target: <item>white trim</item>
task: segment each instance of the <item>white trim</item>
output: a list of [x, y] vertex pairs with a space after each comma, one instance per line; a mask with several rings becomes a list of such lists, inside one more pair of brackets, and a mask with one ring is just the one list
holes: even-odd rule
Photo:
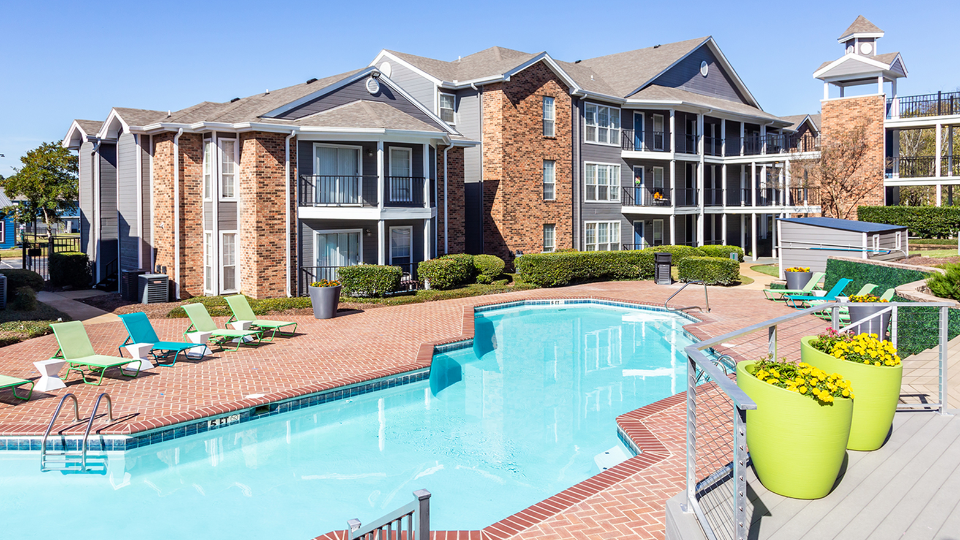
[[[76, 119], [71, 124], [65, 137], [61, 142], [61, 146], [70, 149], [79, 149], [79, 146], [86, 142], [88, 138], [95, 137], [96, 134], [87, 134], [85, 130], [80, 125]], [[70, 142], [73, 138], [73, 134], [75, 131], [79, 131], [81, 140], [80, 141], [80, 145], [73, 147]]]
[[[621, 184], [621, 164], [617, 163], [608, 163], [589, 161], [583, 161], [583, 201], [586, 203], [611, 203], [620, 204], [621, 200], [620, 194]], [[608, 188], [614, 188], [608, 190], [608, 198], [604, 200], [597, 199], [591, 200], [587, 198], [587, 165], [603, 166], [606, 167], [616, 167], [616, 177], [611, 177], [608, 173]], [[615, 199], [610, 198], [611, 193], [617, 194]], [[590, 184], [597, 187], [599, 192], [600, 184]], [[599, 173], [596, 178], [599, 179]]]
[[[237, 293], [242, 290], [241, 277], [240, 252], [240, 235], [238, 230], [226, 230], [219, 233], [219, 249], [217, 265], [219, 273], [219, 282], [220, 294], [233, 293]], [[234, 247], [234, 258], [235, 280], [236, 288], [232, 289], [227, 289], [223, 286], [224, 282], [224, 257], [223, 248], [225, 244], [223, 241], [224, 236], [231, 234], [235, 236]]]
[[[665, 115], [661, 114], [652, 114], [652, 133], [654, 140], [653, 151], [663, 151], [667, 148], [666, 143], [668, 138], [667, 123], [664, 121]], [[660, 120], [661, 132], [661, 139], [659, 149], [656, 145], [656, 135], [655, 137], [658, 116]], [[672, 132], [668, 136], [673, 137]], [[673, 149], [671, 144], [671, 146], [671, 152]]]
[[[542, 122], [541, 137], [556, 138], [556, 100], [555, 96], [541, 95]], [[551, 105], [550, 113], [551, 111], [551, 118], [546, 118], [546, 103], [549, 98]], [[552, 123], [552, 133], [548, 135], [544, 133], [546, 124], [548, 121]]]
[[441, 96], [450, 96], [453, 100], [453, 105], [452, 109], [453, 117], [453, 121], [448, 123], [444, 121], [447, 125], [454, 126], [458, 125], [457, 118], [457, 96], [455, 93], [443, 91], [438, 89], [437, 93], [436, 112], [437, 116], [442, 120], [441, 111]]
[[325, 95], [366, 77], [374, 72], [379, 73], [379, 70], [373, 67], [368, 67], [352, 75], [321, 88], [309, 94], [268, 112], [262, 115], [263, 118], [272, 118], [278, 116]]
[[384, 49], [380, 51], [380, 52], [376, 57], [369, 65], [369, 67], [375, 67], [380, 62], [381, 58], [385, 57], [402, 64], [409, 69], [419, 75], [433, 82], [436, 87], [440, 85], [444, 82], [428, 73], [427, 73], [403, 59]]
[[358, 234], [359, 239], [358, 248], [359, 264], [364, 264], [364, 257], [363, 244], [364, 232], [362, 228], [358, 229], [335, 229], [313, 230], [313, 265], [317, 266], [317, 259], [319, 251], [318, 246], [318, 238], [320, 235], [333, 234]]
[[95, 136], [102, 139], [109, 139], [114, 138], [106, 136], [110, 131], [111, 124], [115, 121], [119, 122], [123, 132], [130, 132], [130, 126], [124, 121], [114, 107], [110, 113]]
[[[584, 143], [606, 146], [612, 146], [620, 148], [621, 144], [620, 140], [623, 128], [620, 121], [622, 113], [620, 107], [612, 105], [589, 102], [584, 102], [583, 107], [583, 117], [584, 121], [583, 128], [583, 139]], [[599, 142], [598, 134], [601, 127], [599, 123], [599, 117], [600, 113], [599, 108], [603, 107], [616, 112], [617, 124], [618, 126], [615, 141], [609, 142]], [[593, 106], [597, 108], [596, 117], [596, 130], [597, 140], [593, 141], [587, 138], [587, 130], [590, 126], [587, 122], [587, 113], [586, 111], [588, 106]], [[612, 132], [614, 128], [607, 126], [608, 132]], [[611, 114], [608, 118], [614, 118]], [[608, 140], [615, 137], [610, 136]], [[607, 134], [612, 136], [612, 133]]]
[[143, 234], [143, 203], [142, 199], [143, 191], [143, 178], [142, 163], [143, 159], [142, 142], [142, 135], [133, 135], [136, 149], [136, 166], [137, 208], [136, 212], [137, 218], [137, 252], [138, 268], [143, 268], [143, 249], [144, 245]]
[[[405, 153], [407, 162], [409, 166], [409, 177], [414, 177], [413, 170], [413, 160], [412, 156], [413, 152], [412, 148], [401, 146], [389, 146], [387, 156], [387, 177], [396, 176], [401, 176], [392, 174], [393, 156], [393, 151], [399, 151]], [[426, 173], [424, 177], [428, 176]]]
[[411, 265], [414, 261], [413, 238], [413, 226], [406, 225], [404, 226], [392, 226], [388, 228], [388, 236], [386, 239], [387, 245], [386, 247], [388, 264], [393, 265], [393, 261], [394, 255], [392, 249], [392, 236], [394, 230], [398, 230], [405, 229], [409, 231], [410, 245], [410, 253], [409, 257]]
[[869, 38], [878, 39], [884, 37], [885, 33], [881, 31], [882, 32], [856, 32], [845, 35], [838, 38], [838, 43], [843, 44], [850, 40], [855, 39]]
[[[612, 245], [616, 246], [616, 249], [609, 249], [603, 251], [617, 251], [621, 250], [622, 241], [621, 220], [596, 220], [592, 221], [585, 221], [583, 230], [584, 250], [588, 252], [587, 233], [588, 225], [597, 225], [595, 241], [592, 245], [598, 246], [602, 243], [599, 240], [599, 224], [603, 223], [608, 225], [612, 224], [616, 224], [617, 234], [615, 238], [611, 239], [608, 226], [608, 241], [604, 243], [608, 246]], [[600, 251], [598, 248], [593, 251]]]
[[149, 247], [151, 259], [151, 265], [147, 270], [150, 272], [156, 272], [156, 247], [157, 243], [156, 238], [156, 195], [154, 189], [154, 175], [155, 165], [154, 160], [155, 148], [153, 139], [153, 135], [149, 135], [149, 151], [148, 151], [150, 167], [149, 181], [150, 195], [151, 239]]
[[[813, 75], [814, 78], [821, 78], [836, 67], [848, 61], [852, 60], [860, 62], [869, 66], [879, 68], [885, 71], [889, 71], [893, 63], [887, 64], [859, 54], [847, 54], [840, 58], [815, 71]], [[858, 76], [855, 74], [846, 74], [845, 77]], [[895, 58], [895, 60], [900, 57], [899, 53]], [[906, 69], [904, 64], [904, 71]]]
[[655, 243], [657, 240], [656, 235], [657, 225], [659, 222], [660, 232], [660, 245], [662, 245], [664, 241], [664, 230], [663, 232], [664, 224], [664, 219], [652, 219], [652, 225], [651, 236], [653, 245], [659, 245]]
[[[553, 159], [543, 159], [541, 168], [542, 180], [541, 196], [543, 201], [557, 201], [557, 195], [556, 168], [557, 160]], [[552, 170], [553, 177], [551, 182], [546, 182], [546, 169], [545, 164], [550, 161], [553, 165]], [[545, 189], [548, 184], [553, 185], [553, 196], [548, 199], [545, 195]]]
[[[214, 251], [213, 240], [214, 231], [205, 229], [202, 233], [202, 263], [203, 291], [205, 295], [216, 295], [215, 289], [216, 287], [213, 270], [216, 266], [216, 259], [212, 257]], [[211, 268], [211, 281], [207, 282], [207, 268]], [[207, 265], [208, 256], [210, 259], [210, 266]], [[208, 242], [209, 235], [209, 244]]]
[[218, 157], [219, 152], [216, 145], [216, 135], [214, 134], [210, 139], [203, 138], [201, 146], [202, 157], [201, 170], [201, 199], [205, 202], [213, 200], [213, 195], [215, 191], [214, 182], [219, 180], [216, 171], [215, 164], [218, 159], [212, 155], [211, 158], [209, 173], [210, 190], [209, 197], [206, 192], [207, 188], [206, 182], [207, 166], [207, 145], [210, 144], [212, 148], [212, 153]]
[[437, 124], [447, 130], [448, 133], [453, 134], [460, 134], [457, 130], [447, 124], [417, 99], [413, 98], [409, 93], [398, 84], [387, 77], [381, 76], [380, 80], [386, 84], [431, 118]]
[[[551, 223], [547, 224], [542, 224], [542, 252], [547, 253], [551, 253], [556, 251], [556, 224]], [[547, 227], [552, 227], [552, 246], [548, 250], [545, 241], [546, 239], [546, 235]]]
[[[217, 159], [216, 176], [218, 184], [216, 201], [235, 201], [239, 200], [240, 183], [239, 179], [240, 175], [240, 144], [239, 137], [233, 138], [220, 138], [214, 137], [215, 146], [217, 151]], [[222, 159], [224, 153], [222, 143], [232, 141], [234, 145], [234, 152], [233, 192], [233, 196], [224, 196], [223, 183]]]

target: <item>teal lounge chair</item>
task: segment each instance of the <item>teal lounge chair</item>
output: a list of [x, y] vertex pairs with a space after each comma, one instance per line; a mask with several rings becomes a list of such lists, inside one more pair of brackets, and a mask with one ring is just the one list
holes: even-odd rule
[[766, 298], [772, 300], [785, 300], [787, 295], [809, 295], [814, 289], [820, 281], [825, 276], [825, 272], [815, 272], [805, 286], [801, 289], [764, 289], [763, 292]]
[[[68, 369], [64, 381], [68, 378], [71, 371], [79, 372], [85, 384], [100, 385], [107, 369], [118, 367], [122, 376], [133, 378], [139, 374], [139, 367], [135, 370], [133, 375], [129, 375], [124, 371], [123, 366], [130, 363], [130, 359], [95, 354], [94, 350], [82, 322], [78, 321], [50, 324], [60, 347], [52, 358], [66, 360]], [[96, 382], [87, 379], [85, 370], [92, 373]]]
[[[298, 323], [294, 322], [279, 321], [258, 319], [249, 304], [245, 296], [241, 295], [227, 296], [226, 300], [233, 314], [227, 322], [240, 321], [251, 321], [251, 327], [264, 331], [272, 331], [269, 339], [264, 338], [263, 341], [272, 341], [279, 331], [281, 335], [291, 336], [295, 334]], [[293, 329], [288, 332], [283, 332], [281, 329], [288, 326], [293, 326]]]
[[[26, 380], [8, 376], [0, 375], [0, 389], [10, 388], [14, 397], [20, 400], [27, 401], [31, 398], [34, 385], [33, 381]], [[30, 387], [26, 397], [17, 394], [16, 388], [29, 383]]]
[[[855, 296], [860, 296], [870, 294], [877, 288], [877, 285], [867, 283], [861, 287], [861, 289], [857, 292]], [[813, 300], [806, 302], [810, 307], [818, 305], [828, 302], [822, 299], [820, 300]]]
[[[208, 332], [211, 334], [209, 340], [212, 341], [223, 350], [237, 351], [244, 342], [246, 337], [255, 337], [258, 343], [261, 339], [262, 331], [248, 330], [226, 330], [218, 328], [203, 304], [196, 303], [194, 304], [187, 304], [182, 306], [192, 323], [184, 333], [184, 337], [193, 330], [199, 332]], [[226, 342], [235, 339], [239, 341], [235, 349], [227, 349], [222, 345]]]
[[[128, 333], [128, 337], [118, 348], [122, 357], [123, 346], [134, 343], [149, 343], [152, 347], [150, 352], [159, 365], [168, 367], [174, 365], [182, 352], [195, 348], [205, 349], [205, 345], [199, 345], [195, 343], [179, 342], [168, 342], [160, 340], [145, 313], [137, 312], [120, 315], [119, 316]], [[173, 352], [173, 357], [171, 363], [160, 363], [161, 358], [166, 359]], [[161, 352], [159, 356], [156, 351]]]
[[801, 309], [811, 301], [819, 301], [830, 302], [835, 301], [837, 296], [841, 294], [843, 290], [852, 280], [845, 278], [841, 278], [834, 286], [834, 287], [823, 296], [795, 296], [791, 295], [787, 297], [787, 304], [794, 308]]
[[[849, 311], [847, 307], [843, 307], [839, 308], [838, 315], [839, 321], [842, 323], [850, 323]], [[895, 294], [895, 288], [889, 288], [880, 296], [880, 300], [885, 300], [888, 302], [892, 301], [893, 297]], [[817, 316], [825, 320], [832, 320], [831, 310], [829, 311], [823, 311], [816, 313]], [[863, 295], [867, 293], [859, 293]]]

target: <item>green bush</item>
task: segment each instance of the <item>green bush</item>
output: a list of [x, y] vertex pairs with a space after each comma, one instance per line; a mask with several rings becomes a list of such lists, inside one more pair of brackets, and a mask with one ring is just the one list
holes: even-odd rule
[[945, 274], [935, 273], [930, 276], [927, 280], [927, 284], [933, 294], [938, 297], [943, 298], [948, 298], [956, 300], [960, 300], [960, 264], [948, 264], [944, 266]]
[[79, 252], [62, 252], [60, 253], [54, 253], [49, 259], [49, 269], [51, 285], [59, 287], [66, 286], [70, 286], [76, 288], [84, 288], [90, 286], [92, 279], [88, 257], [86, 254]]
[[459, 284], [471, 283], [477, 271], [474, 256], [469, 254], [450, 254], [439, 257], [441, 259], [446, 259], [455, 261], [459, 268], [458, 273], [460, 281]]
[[38, 292], [44, 287], [44, 279], [37, 273], [31, 270], [19, 269], [2, 269], [0, 273], [7, 277], [7, 287], [8, 291], [13, 291], [23, 286], [27, 286]]
[[739, 263], [729, 258], [715, 257], [700, 257], [694, 256], [684, 258], [678, 265], [678, 277], [680, 281], [702, 281], [709, 285], [728, 285], [739, 281]]
[[339, 276], [343, 288], [342, 292], [348, 295], [366, 297], [381, 297], [389, 293], [399, 290], [403, 270], [397, 266], [363, 265], [343, 267], [339, 268]]
[[429, 289], [445, 290], [454, 288], [466, 281], [467, 277], [463, 265], [459, 261], [449, 258], [439, 258], [426, 261], [420, 262], [418, 266], [418, 279], [429, 283]]
[[38, 307], [38, 303], [36, 297], [36, 291], [32, 288], [28, 286], [22, 286], [15, 289], [13, 298], [10, 304], [11, 308], [16, 311], [35, 311]]
[[857, 212], [857, 219], [861, 221], [906, 226], [911, 235], [923, 238], [944, 238], [949, 237], [960, 230], [960, 207], [952, 206], [939, 207], [925, 206], [859, 206]]
[[672, 254], [672, 264], [677, 265], [682, 260], [691, 256], [705, 256], [705, 252], [700, 249], [700, 248], [682, 245], [661, 245], [644, 249], [643, 251], [658, 252], [667, 252]]
[[826, 276], [824, 280], [824, 289], [829, 290], [842, 278], [847, 278], [853, 280], [843, 291], [849, 294], [854, 294], [868, 282], [878, 286], [876, 290], [878, 295], [891, 288], [927, 278], [931, 274], [916, 270], [904, 269], [860, 262], [828, 258], [826, 266]]
[[653, 252], [645, 250], [641, 251], [627, 251], [575, 252], [546, 253], [523, 255], [514, 260], [522, 281], [545, 287], [564, 285], [574, 282], [597, 278], [620, 279], [633, 279], [651, 277], [653, 270]]
[[737, 246], [721, 245], [707, 245], [697, 248], [707, 257], [730, 258], [730, 253], [737, 253], [739, 263], [744, 261], [744, 254], [743, 249]]
[[505, 268], [505, 262], [497, 256], [481, 254], [473, 257], [474, 268], [477, 275], [477, 283], [490, 283], [501, 275]]

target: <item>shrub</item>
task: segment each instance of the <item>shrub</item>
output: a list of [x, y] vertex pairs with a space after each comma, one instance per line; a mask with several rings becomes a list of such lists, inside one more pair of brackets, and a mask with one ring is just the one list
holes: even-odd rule
[[709, 257], [730, 258], [730, 253], [736, 253], [739, 262], [744, 262], [744, 253], [742, 248], [736, 246], [722, 245], [706, 245], [698, 248], [704, 255]]
[[469, 254], [451, 254], [438, 257], [441, 259], [447, 259], [455, 261], [459, 267], [458, 274], [461, 280], [459, 283], [468, 283], [472, 282], [477, 270], [474, 256]]
[[36, 291], [28, 286], [22, 286], [15, 289], [14, 296], [10, 305], [14, 311], [35, 311], [38, 307], [38, 303], [36, 297]]
[[906, 227], [911, 234], [923, 238], [948, 238], [960, 228], [960, 207], [906, 206], [859, 206], [857, 212], [857, 219], [861, 221], [897, 225]]
[[505, 268], [505, 262], [499, 257], [491, 255], [478, 255], [473, 257], [473, 262], [475, 270], [477, 274], [477, 282], [482, 283], [480, 278], [485, 278], [484, 283], [489, 283], [500, 276], [503, 272]]
[[403, 270], [397, 266], [363, 265], [343, 267], [339, 269], [340, 281], [343, 287], [342, 292], [348, 295], [368, 297], [381, 297], [389, 293], [399, 290]]
[[934, 295], [941, 298], [948, 298], [956, 300], [960, 300], [960, 264], [948, 264], [944, 266], [945, 274], [935, 273], [928, 278], [926, 283]]
[[678, 276], [680, 281], [702, 281], [709, 285], [719, 284], [724, 285], [729, 285], [739, 280], [739, 266], [738, 262], [728, 258], [712, 257], [687, 257], [678, 264]]
[[432, 289], [444, 290], [454, 288], [467, 280], [463, 265], [459, 261], [449, 258], [439, 258], [426, 261], [420, 262], [418, 266], [418, 278], [425, 282], [429, 282], [429, 287]]
[[682, 260], [688, 257], [695, 256], [705, 256], [705, 252], [699, 248], [681, 245], [661, 245], [644, 249], [643, 251], [658, 252], [664, 252], [671, 253], [672, 257], [671, 261], [673, 265], [677, 265]]
[[84, 288], [90, 286], [92, 279], [88, 257], [86, 254], [79, 252], [64, 252], [60, 253], [54, 253], [49, 259], [49, 269], [51, 285], [56, 286], [69, 286], [77, 288]]
[[37, 273], [31, 270], [19, 269], [2, 269], [0, 273], [7, 277], [7, 285], [8, 291], [15, 290], [23, 286], [27, 286], [38, 292], [44, 287], [44, 279]]
[[564, 285], [574, 282], [598, 278], [623, 279], [635, 279], [652, 276], [653, 260], [653, 253], [644, 251], [574, 252], [546, 253], [523, 255], [514, 262], [520, 275], [524, 282], [546, 287]]
[[848, 278], [853, 281], [844, 290], [849, 293], [854, 293], [868, 283], [878, 285], [877, 289], [881, 294], [888, 289], [930, 277], [931, 274], [923, 271], [884, 266], [867, 262], [859, 262], [828, 258], [826, 266], [826, 276], [824, 280], [824, 289], [828, 290], [833, 287], [840, 278]]

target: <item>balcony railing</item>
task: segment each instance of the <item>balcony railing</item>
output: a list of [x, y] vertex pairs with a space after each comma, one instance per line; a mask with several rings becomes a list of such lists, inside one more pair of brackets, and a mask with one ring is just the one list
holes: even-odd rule
[[377, 175], [301, 175], [298, 182], [299, 186], [298, 192], [300, 206], [377, 206], [376, 187], [378, 179]]
[[675, 152], [689, 154], [697, 154], [698, 152], [699, 135], [687, 133], [678, 135], [676, 140], [677, 148]]
[[[937, 158], [933, 156], [926, 156], [904, 157], [889, 159], [888, 177], [911, 178], [937, 177]], [[945, 156], [940, 159], [940, 177], [960, 176], [960, 156]]]
[[907, 96], [899, 96], [895, 98], [888, 99], [886, 103], [887, 118], [910, 118], [949, 115], [960, 115], [960, 91], [956, 92], [938, 92], [934, 94]]
[[816, 206], [820, 204], [820, 193], [818, 188], [804, 187], [791, 187], [787, 193], [787, 205], [792, 206]]
[[387, 185], [385, 206], [394, 207], [422, 207], [424, 204], [424, 185], [425, 179], [422, 177], [395, 177], [391, 176], [386, 179]]
[[[298, 290], [299, 296], [305, 296], [309, 294], [309, 287], [311, 283], [322, 280], [338, 281], [340, 278], [339, 269], [349, 265], [331, 265], [329, 266], [303, 266], [299, 267], [299, 285]], [[417, 286], [416, 275], [416, 270], [419, 263], [405, 263], [399, 264], [395, 263], [390, 266], [395, 266], [400, 267], [402, 271], [401, 286], [401, 291], [416, 290]]]
[[704, 206], [723, 206], [724, 202], [724, 190], [720, 188], [705, 188], [703, 191]]
[[685, 207], [698, 206], [697, 195], [697, 189], [693, 188], [678, 188], [675, 190], [676, 198], [675, 206]]
[[713, 156], [721, 156], [723, 149], [723, 138], [717, 137], [703, 137], [704, 145], [704, 155]]
[[660, 152], [666, 152], [670, 151], [669, 138], [669, 132], [662, 131], [644, 130], [640, 132], [630, 129], [623, 129], [621, 137], [621, 149], [631, 151]]
[[672, 191], [668, 188], [651, 188], [640, 186], [635, 187], [626, 187], [622, 188], [622, 206], [667, 207], [672, 206]]
[[820, 135], [815, 136], [809, 133], [805, 133], [801, 135], [789, 135], [787, 142], [787, 147], [790, 152], [809, 152], [820, 151]]

